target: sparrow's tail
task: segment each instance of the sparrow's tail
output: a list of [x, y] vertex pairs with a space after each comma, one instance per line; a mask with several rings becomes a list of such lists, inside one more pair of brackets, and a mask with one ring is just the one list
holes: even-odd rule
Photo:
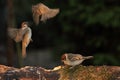
[[26, 56], [26, 46], [23, 42], [22, 47], [22, 57], [25, 58]]
[[84, 57], [84, 59], [90, 59], [94, 57], [92, 56], [86, 56], [88, 57]]

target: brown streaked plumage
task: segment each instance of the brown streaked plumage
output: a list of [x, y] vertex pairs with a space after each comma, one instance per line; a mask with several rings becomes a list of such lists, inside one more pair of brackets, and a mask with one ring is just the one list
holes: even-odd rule
[[40, 24], [39, 23], [39, 19], [40, 15], [41, 17], [40, 21], [46, 21], [46, 20], [54, 17], [59, 13], [59, 9], [51, 9], [47, 7], [47, 6], [42, 3], [38, 3], [38, 4], [32, 6], [33, 19], [36, 25]]
[[31, 30], [29, 26], [28, 28], [28, 22], [24, 22], [21, 24], [21, 28], [20, 29], [12, 28], [8, 28], [8, 35], [16, 42], [21, 42], [22, 40], [22, 56], [23, 58], [26, 57], [26, 48], [30, 42], [32, 34], [32, 30]]
[[26, 57], [26, 48], [29, 44], [32, 39], [31, 40], [32, 32], [31, 28], [27, 27], [27, 30], [25, 34], [24, 35], [22, 42], [22, 56], [25, 57]]
[[[16, 28], [8, 28], [8, 36], [16, 42], [18, 42], [22, 41], [23, 37], [27, 30], [26, 28], [22, 27], [18, 29]], [[23, 23], [22, 24], [23, 26]]]
[[82, 63], [84, 60], [93, 58], [93, 56], [86, 56], [86, 57], [79, 54], [67, 53], [63, 54], [61, 57], [61, 61], [66, 65], [73, 66], [73, 67]]

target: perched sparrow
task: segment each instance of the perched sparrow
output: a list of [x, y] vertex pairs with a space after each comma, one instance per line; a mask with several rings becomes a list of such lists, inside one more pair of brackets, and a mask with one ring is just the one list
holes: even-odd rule
[[39, 19], [40, 15], [41, 17], [40, 21], [46, 21], [47, 19], [55, 17], [59, 12], [59, 9], [51, 9], [44, 5], [45, 4], [40, 3], [39, 4], [32, 6], [33, 19], [36, 25], [40, 24], [39, 23]]
[[21, 28], [20, 29], [12, 28], [8, 28], [8, 34], [11, 38], [15, 40], [15, 42], [19, 42], [22, 41], [22, 54], [23, 58], [26, 57], [26, 48], [32, 39], [31, 40], [32, 32], [32, 31], [30, 27], [28, 27], [28, 22], [24, 22], [21, 24]]
[[80, 64], [85, 60], [88, 59], [93, 58], [93, 56], [89, 56], [85, 57], [79, 54], [66, 53], [64, 54], [63, 54], [61, 58], [62, 62], [66, 65], [73, 66], [73, 67]]

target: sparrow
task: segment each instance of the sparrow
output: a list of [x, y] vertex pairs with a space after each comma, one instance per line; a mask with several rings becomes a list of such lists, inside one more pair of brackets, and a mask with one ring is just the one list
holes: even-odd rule
[[66, 65], [74, 67], [75, 66], [81, 64], [84, 60], [93, 58], [93, 56], [86, 56], [86, 57], [79, 54], [67, 53], [63, 54], [61, 57], [61, 61]]
[[[54, 9], [51, 9], [42, 3], [38, 3], [38, 4], [32, 6], [33, 19], [36, 25], [40, 24], [39, 23], [39, 18], [41, 22], [42, 21], [45, 22], [46, 20], [54, 17], [59, 13], [59, 9], [58, 8]], [[40, 19], [40, 17], [41, 17], [41, 18]]]
[[18, 29], [16, 28], [8, 28], [8, 36], [16, 42], [21, 42], [22, 40], [22, 57], [25, 58], [26, 56], [26, 48], [29, 44], [31, 40], [32, 42], [31, 36], [32, 38], [32, 31], [30, 27], [28, 27], [28, 22], [22, 22], [21, 26], [22, 27]]

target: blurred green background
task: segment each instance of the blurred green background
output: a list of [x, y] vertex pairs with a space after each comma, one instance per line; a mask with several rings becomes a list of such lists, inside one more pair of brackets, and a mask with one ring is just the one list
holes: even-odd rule
[[[0, 64], [12, 65], [14, 66], [17, 62], [18, 58], [14, 58], [17, 53], [15, 45], [14, 41], [11, 45], [13, 45], [13, 49], [16, 53], [13, 53], [11, 57], [8, 53], [7, 48], [8, 44], [6, 44], [8, 39], [6, 34], [6, 30], [8, 26], [14, 26], [18, 28], [20, 27], [21, 22], [26, 21], [33, 22], [31, 7], [31, 6], [41, 2], [51, 8], [60, 8], [60, 13], [55, 17], [46, 21], [45, 23], [43, 22], [39, 22], [41, 23], [37, 26], [34, 24], [31, 26], [33, 34], [32, 36], [33, 42], [30, 43], [27, 49], [28, 52], [30, 52], [33, 50], [34, 55], [36, 53], [35, 51], [41, 50], [46, 50], [50, 51], [50, 54], [52, 57], [52, 61], [57, 63], [55, 64], [61, 64], [60, 62], [60, 58], [62, 54], [66, 52], [79, 53], [85, 56], [89, 55], [93, 55], [95, 59], [86, 61], [82, 64], [89, 65], [120, 65], [120, 13], [120, 1], [118, 0], [0, 0], [0, 30], [1, 34], [0, 35], [0, 56], [5, 56], [0, 58], [1, 62]], [[9, 15], [13, 18], [6, 17], [8, 16], [11, 10], [12, 15]], [[39, 58], [44, 57], [46, 57], [41, 55]], [[30, 63], [29, 59], [26, 63]], [[46, 62], [42, 60], [43, 64]], [[39, 64], [32, 64], [34, 65], [38, 65], [39, 67]], [[10, 58], [11, 62], [8, 62]], [[11, 6], [12, 5], [11, 9], [9, 6]], [[44, 51], [42, 52], [44, 55]], [[10, 8], [10, 10], [7, 9]], [[29, 53], [27, 54], [30, 55]], [[28, 64], [23, 64], [26, 65]], [[47, 67], [49, 66], [48, 64]]]

